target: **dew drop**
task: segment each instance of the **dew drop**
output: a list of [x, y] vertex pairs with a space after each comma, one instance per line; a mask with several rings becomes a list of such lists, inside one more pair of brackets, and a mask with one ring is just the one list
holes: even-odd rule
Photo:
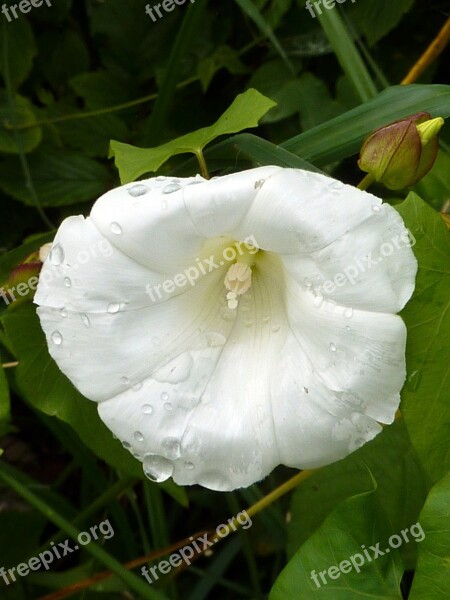
[[143, 383], [141, 382], [140, 382], [136, 383], [136, 384], [132, 386], [132, 390], [134, 391], [138, 391], [143, 387]]
[[312, 282], [309, 278], [305, 278], [304, 280], [304, 284], [307, 288], [311, 288], [312, 286]]
[[67, 310], [64, 308], [63, 307], [60, 311], [60, 313], [61, 317], [66, 318], [67, 318], [68, 314]]
[[162, 182], [166, 180], [166, 177], [164, 176], [158, 176], [154, 179], [158, 182]]
[[314, 305], [314, 307], [319, 308], [321, 307], [324, 301], [323, 296], [319, 295], [317, 296], [316, 296], [313, 303]]
[[192, 462], [188, 461], [184, 463], [185, 468], [189, 470], [193, 470], [194, 468], [194, 464]]
[[120, 310], [120, 304], [118, 303], [110, 303], [107, 308], [107, 312], [111, 314], [115, 314], [119, 312]]
[[374, 213], [378, 213], [382, 210], [381, 209], [380, 205], [376, 205], [376, 204], [372, 206], [372, 210]]
[[125, 449], [131, 449], [131, 444], [125, 441], [123, 441], [122, 444]]
[[86, 314], [82, 314], [81, 317], [81, 319], [85, 327], [88, 328], [92, 325], [91, 324], [89, 317]]
[[153, 413], [153, 406], [149, 404], [144, 404], [142, 407], [142, 412], [145, 414], [149, 415]]
[[164, 408], [168, 411], [172, 411], [173, 409], [173, 405], [171, 403], [167, 402], [165, 403], [164, 404]]
[[274, 325], [272, 328], [272, 332], [276, 333], [277, 332], [280, 330], [280, 325]]
[[168, 460], [161, 456], [154, 454], [145, 454], [143, 458], [143, 466], [144, 472], [148, 479], [154, 482], [160, 483], [165, 481], [173, 474], [174, 468], [173, 464]]
[[140, 431], [136, 431], [134, 434], [134, 439], [139, 442], [143, 442], [144, 441], [144, 437], [143, 435]]
[[63, 262], [65, 254], [63, 249], [61, 245], [57, 243], [52, 248], [49, 255], [49, 259], [51, 264], [55, 266], [59, 266]]
[[120, 383], [123, 385], [128, 385], [130, 381], [129, 380], [128, 378], [124, 376], [120, 379]]
[[178, 439], [169, 437], [163, 440], [162, 445], [165, 457], [171, 460], [175, 460], [179, 458], [181, 454], [181, 445]]
[[163, 188], [162, 193], [167, 194], [169, 194], [177, 191], [181, 189], [181, 186], [177, 183], [171, 183]]
[[329, 347], [332, 352], [336, 352], [337, 349], [335, 344], [334, 343], [330, 343], [330, 346]]
[[54, 331], [51, 335], [51, 339], [54, 344], [58, 346], [62, 344], [63, 340], [63, 338], [60, 332], [58, 331]]
[[161, 395], [161, 399], [164, 401], [167, 401], [169, 398], [169, 394], [167, 392], [163, 392]]
[[220, 347], [225, 345], [226, 341], [226, 337], [222, 334], [218, 332], [208, 332], [206, 335], [208, 346], [213, 347]]
[[141, 184], [137, 184], [132, 187], [128, 190], [129, 195], [133, 197], [138, 197], [146, 194], [149, 190], [150, 189], [146, 186]]
[[350, 326], [346, 325], [348, 326], [345, 327], [346, 331], [350, 331], [351, 330]]
[[344, 312], [344, 317], [348, 319], [352, 318], [353, 314], [353, 309], [351, 308], [347, 308]]
[[70, 278], [69, 277], [65, 277], [64, 280], [64, 285], [67, 287], [71, 287], [72, 283]]
[[110, 224], [110, 230], [113, 234], [118, 235], [122, 234], [122, 229], [120, 225], [118, 223], [114, 222]]

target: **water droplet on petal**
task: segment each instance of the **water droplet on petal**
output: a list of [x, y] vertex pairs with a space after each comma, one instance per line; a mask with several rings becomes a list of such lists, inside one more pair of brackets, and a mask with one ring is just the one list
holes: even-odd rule
[[167, 401], [169, 398], [169, 394], [167, 392], [163, 392], [161, 395], [161, 399], [164, 401]]
[[143, 413], [148, 415], [153, 413], [153, 406], [149, 404], [146, 404], [142, 406], [142, 411]]
[[345, 328], [348, 332], [349, 331], [351, 330], [350, 326], [347, 325]]
[[164, 452], [164, 454], [167, 458], [171, 460], [175, 460], [179, 458], [181, 453], [181, 445], [178, 439], [169, 437], [164, 439], [162, 443], [162, 447]]
[[319, 308], [321, 307], [324, 301], [324, 300], [323, 296], [319, 295], [315, 297], [314, 300], [313, 305], [314, 303], [314, 307]]
[[92, 325], [91, 324], [89, 317], [86, 314], [82, 314], [81, 317], [81, 319], [86, 328], [88, 328]]
[[311, 288], [312, 286], [312, 282], [309, 278], [305, 278], [304, 280], [304, 284], [307, 288]]
[[68, 314], [67, 310], [64, 308], [63, 307], [60, 311], [60, 313], [61, 317], [66, 318], [67, 318]]
[[334, 343], [330, 343], [330, 346], [329, 347], [332, 352], [336, 352], [337, 349], [335, 344]]
[[168, 411], [172, 411], [173, 409], [173, 405], [171, 403], [167, 402], [165, 403], [164, 404], [164, 408]]
[[129, 195], [133, 197], [138, 197], [146, 194], [149, 190], [150, 189], [146, 186], [141, 184], [137, 184], [132, 187], [128, 190]]
[[353, 314], [353, 309], [351, 308], [347, 308], [344, 312], [345, 319], [346, 318], [352, 318]]
[[372, 211], [375, 213], [379, 213], [381, 210], [381, 206], [376, 204], [372, 206]]
[[131, 444], [125, 441], [123, 441], [122, 444], [125, 449], [131, 449]]
[[63, 340], [63, 338], [60, 332], [58, 331], [54, 331], [51, 335], [51, 339], [54, 344], [58, 346], [62, 344]]
[[165, 481], [173, 474], [174, 468], [173, 464], [168, 460], [161, 456], [154, 454], [145, 454], [143, 460], [143, 467], [145, 475], [152, 481], [155, 482], [160, 483]]
[[274, 325], [272, 328], [272, 332], [276, 333], [277, 332], [280, 330], [280, 325]]
[[120, 304], [118, 303], [110, 303], [107, 308], [107, 312], [111, 314], [115, 314], [119, 312], [120, 310]]
[[218, 332], [208, 332], [206, 335], [208, 346], [213, 347], [220, 347], [225, 345], [226, 341], [226, 337], [222, 334]]
[[181, 186], [177, 183], [171, 183], [163, 188], [162, 193], [167, 194], [169, 194], [177, 191], [181, 189]]
[[71, 287], [72, 283], [70, 278], [69, 277], [65, 277], [64, 280], [64, 285], [67, 287]]
[[184, 463], [185, 468], [189, 470], [193, 470], [195, 465], [192, 462], [188, 461]]
[[162, 182], [166, 180], [166, 177], [164, 176], [158, 176], [154, 179], [158, 182]]
[[114, 222], [110, 224], [110, 230], [113, 234], [118, 235], [122, 234], [122, 229], [120, 225], [118, 223]]
[[136, 431], [134, 434], [134, 439], [139, 442], [143, 442], [144, 441], [144, 437], [143, 435], [140, 431]]
[[135, 391], [139, 391], [143, 386], [143, 382], [139, 382], [132, 386], [132, 390]]
[[120, 383], [123, 385], [126, 385], [130, 383], [128, 382], [130, 382], [128, 378], [124, 376], [120, 379]]
[[59, 266], [63, 261], [65, 256], [64, 251], [62, 247], [59, 243], [56, 243], [52, 248], [49, 255], [49, 259], [51, 264], [55, 266]]

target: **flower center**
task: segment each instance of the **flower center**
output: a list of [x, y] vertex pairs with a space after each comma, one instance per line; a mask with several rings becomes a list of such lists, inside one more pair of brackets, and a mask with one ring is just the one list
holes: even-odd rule
[[238, 305], [238, 297], [244, 294], [250, 289], [252, 281], [252, 272], [251, 268], [255, 262], [255, 255], [259, 250], [254, 247], [245, 250], [239, 245], [239, 253], [241, 254], [234, 264], [232, 264], [228, 270], [224, 280], [224, 285], [229, 291], [226, 296], [229, 309], [236, 309]]

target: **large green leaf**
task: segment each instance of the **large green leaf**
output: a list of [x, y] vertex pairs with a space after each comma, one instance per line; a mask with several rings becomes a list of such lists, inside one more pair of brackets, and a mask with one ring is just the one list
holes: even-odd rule
[[416, 573], [414, 578], [409, 600], [447, 600], [449, 596], [450, 581], [450, 474], [449, 472], [431, 491], [420, 517], [420, 522], [425, 534], [424, 538], [419, 547], [419, 558]]
[[450, 468], [450, 254], [450, 238], [445, 225], [439, 214], [412, 192], [405, 201], [397, 207], [408, 228], [416, 240], [414, 251], [418, 260], [419, 268], [414, 295], [402, 313], [408, 329], [407, 352], [407, 363], [408, 379], [402, 394], [402, 409], [411, 440], [423, 464], [432, 480], [437, 482]]
[[[109, 172], [105, 166], [83, 154], [69, 151], [62, 153], [40, 149], [29, 158], [29, 168], [39, 202], [43, 206], [58, 206], [78, 203], [90, 200], [94, 200], [108, 189], [110, 177]], [[9, 159], [0, 164], [0, 188], [12, 197], [32, 206], [33, 201], [23, 176], [20, 163], [17, 159]]]
[[303, 133], [283, 143], [282, 147], [294, 153], [315, 164], [324, 165], [340, 160], [358, 153], [363, 140], [369, 133], [383, 125], [406, 116], [422, 111], [428, 111], [433, 117], [440, 116], [445, 118], [450, 116], [450, 86], [442, 85], [423, 85], [415, 84], [407, 86], [394, 86], [384, 91], [376, 97], [345, 113], [325, 123]]
[[238, 95], [231, 105], [214, 124], [178, 138], [155, 148], [144, 149], [113, 141], [111, 143], [111, 156], [115, 156], [115, 163], [119, 171], [122, 183], [126, 183], [134, 180], [145, 173], [154, 172], [172, 156], [185, 153], [193, 153], [198, 155], [206, 145], [219, 136], [238, 132], [248, 128], [257, 126], [260, 118], [270, 110], [276, 104], [272, 101], [253, 89], [249, 89], [245, 93]]
[[443, 151], [439, 151], [435, 164], [432, 169], [413, 189], [417, 194], [437, 210], [441, 211], [449, 198], [450, 182], [450, 155]]
[[404, 14], [409, 11], [414, 4], [415, 0], [365, 0], [362, 2], [357, 2], [350, 6], [350, 15], [359, 25], [368, 40], [369, 44], [373, 44], [383, 37], [397, 26]]
[[[400, 421], [387, 428], [373, 440], [343, 460], [320, 469], [297, 489], [293, 496], [291, 510], [292, 518], [288, 527], [288, 553], [293, 554], [299, 546], [303, 544], [320, 525], [330, 512], [341, 502], [348, 497], [373, 489], [373, 478], [377, 484], [377, 493], [386, 515], [386, 528], [391, 534], [400, 531], [416, 521], [425, 500], [430, 484], [426, 479], [408, 436], [404, 423]], [[415, 545], [402, 545], [401, 551], [407, 566], [413, 567], [415, 560]]]
[[[389, 534], [386, 530], [383, 515], [380, 511], [375, 492], [370, 492], [349, 498], [335, 509], [318, 530], [297, 552], [280, 575], [270, 593], [269, 600], [315, 600], [319, 599], [334, 600], [361, 600], [369, 598], [384, 600], [401, 600], [400, 581], [403, 570], [398, 551], [390, 547], [388, 543]], [[378, 554], [372, 549], [378, 544], [384, 554], [373, 558]], [[365, 548], [370, 558], [363, 554]]]

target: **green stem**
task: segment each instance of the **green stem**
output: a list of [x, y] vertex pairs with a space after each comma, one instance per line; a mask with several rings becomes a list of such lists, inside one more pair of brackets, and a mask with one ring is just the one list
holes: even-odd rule
[[357, 188], [364, 191], [368, 189], [374, 182], [375, 184], [375, 178], [372, 174], [368, 173], [357, 186]]
[[198, 160], [200, 167], [202, 175], [205, 179], [209, 179], [210, 177], [209, 171], [204, 157], [203, 151], [200, 148], [199, 150], [195, 152], [195, 154]]
[[[129, 571], [119, 562], [115, 559], [102, 548], [94, 543], [83, 546], [84, 550], [90, 554], [107, 568], [113, 572], [120, 578], [141, 598], [148, 600], [167, 600], [167, 597], [158, 591], [148, 586], [142, 578]], [[23, 485], [23, 484], [9, 476], [2, 468], [0, 463], [0, 480], [6, 485], [13, 490], [50, 521], [60, 528], [73, 540], [78, 543], [78, 537], [81, 532], [51, 507]]]

